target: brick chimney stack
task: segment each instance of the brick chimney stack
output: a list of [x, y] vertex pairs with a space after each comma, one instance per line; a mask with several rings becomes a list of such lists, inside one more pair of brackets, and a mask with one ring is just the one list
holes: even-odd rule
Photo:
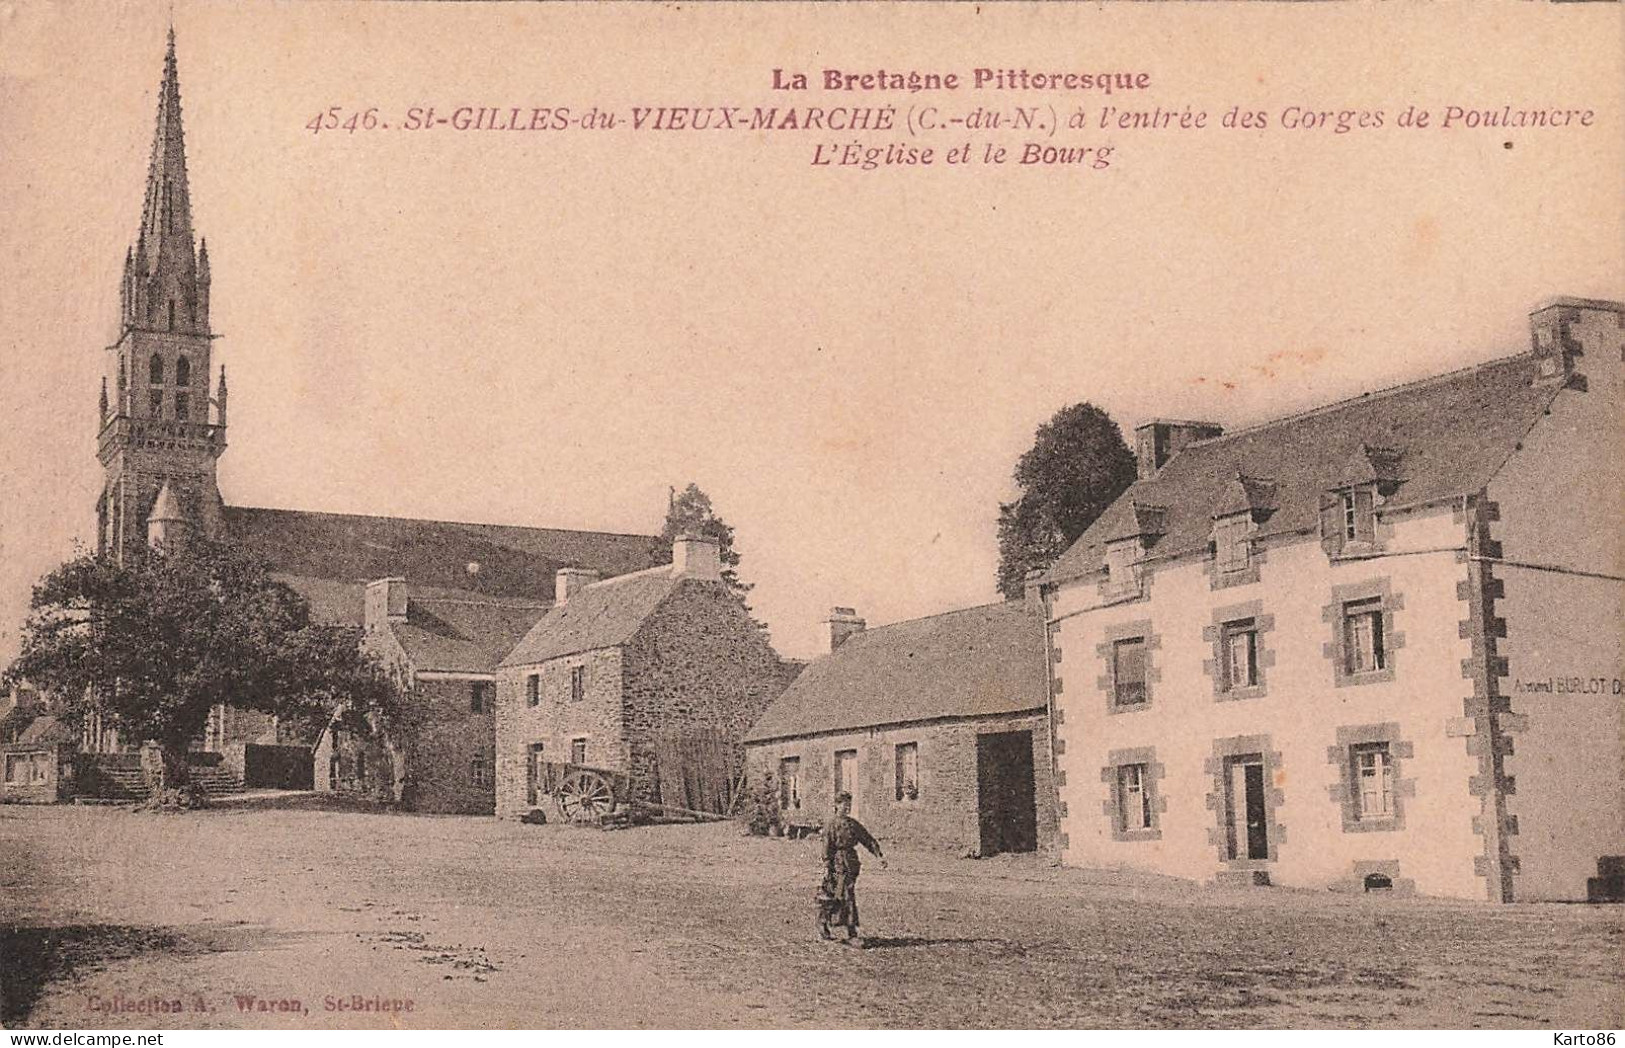
[[708, 537], [693, 535], [681, 535], [673, 542], [672, 576], [679, 579], [688, 578], [704, 581], [722, 581], [719, 542]]

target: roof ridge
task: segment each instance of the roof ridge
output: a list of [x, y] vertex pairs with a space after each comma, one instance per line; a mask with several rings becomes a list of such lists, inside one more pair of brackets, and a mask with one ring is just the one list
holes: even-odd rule
[[1530, 359], [1526, 351], [1484, 361], [1453, 370], [1370, 391], [1273, 419], [1225, 432], [1219, 436], [1191, 442], [1184, 447], [1215, 445], [1236, 437], [1250, 435], [1262, 430], [1331, 412], [1359, 403], [1368, 403], [1373, 400], [1453, 380], [1519, 359]]
[[261, 506], [230, 505], [223, 508], [228, 511], [237, 510], [259, 512], [300, 514], [310, 516], [338, 517], [386, 521], [397, 521], [424, 524], [439, 524], [470, 527], [505, 528], [527, 531], [547, 531], [581, 535], [596, 535], [613, 537], [657, 539], [657, 535], [584, 529], [564, 528], [532, 525], [395, 516], [384, 514], [295, 509]]
[[1020, 598], [992, 602], [961, 608], [944, 610], [910, 619], [900, 620], [868, 628], [851, 635], [851, 639], [880, 632], [891, 628], [924, 622], [948, 616], [993, 608], [1000, 608], [1022, 603]]
[[588, 584], [584, 589], [595, 589], [626, 581], [663, 574], [670, 577], [673, 569], [672, 565], [668, 563], [596, 580]]
[[423, 596], [412, 596], [413, 603], [422, 604], [449, 604], [497, 608], [513, 610], [547, 610], [555, 605], [545, 602], [518, 600], [505, 602], [496, 598], [488, 600], [473, 600], [445, 597]]

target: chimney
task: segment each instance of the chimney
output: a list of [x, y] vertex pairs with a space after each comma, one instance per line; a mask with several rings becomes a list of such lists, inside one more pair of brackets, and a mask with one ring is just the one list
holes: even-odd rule
[[720, 545], [717, 541], [707, 537], [685, 534], [677, 538], [673, 544], [672, 577], [679, 579], [689, 578], [705, 581], [721, 581]]
[[833, 652], [853, 635], [865, 631], [866, 621], [856, 615], [855, 609], [847, 607], [834, 607], [827, 622], [829, 627], [829, 650]]
[[1038, 612], [1044, 608], [1044, 596], [1043, 587], [1046, 570], [1041, 568], [1035, 568], [1028, 571], [1024, 577], [1023, 597], [1026, 608], [1031, 611]]
[[366, 630], [370, 632], [383, 628], [388, 623], [406, 621], [408, 604], [405, 578], [389, 577], [369, 582], [366, 588], [364, 602], [364, 622]]
[[1222, 435], [1222, 427], [1216, 423], [1154, 419], [1135, 428], [1135, 450], [1138, 480], [1146, 480], [1155, 476], [1171, 457], [1188, 444], [1201, 440], [1211, 439]]
[[558, 570], [555, 579], [554, 602], [555, 606], [564, 606], [571, 597], [586, 587], [599, 580], [599, 571], [576, 567], [566, 567]]

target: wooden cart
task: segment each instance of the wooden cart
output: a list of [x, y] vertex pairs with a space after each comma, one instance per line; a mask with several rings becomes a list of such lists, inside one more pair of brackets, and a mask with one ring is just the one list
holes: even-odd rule
[[544, 767], [548, 790], [563, 820], [575, 823], [598, 824], [629, 816], [632, 790], [630, 777], [624, 772], [582, 765], [549, 763]]

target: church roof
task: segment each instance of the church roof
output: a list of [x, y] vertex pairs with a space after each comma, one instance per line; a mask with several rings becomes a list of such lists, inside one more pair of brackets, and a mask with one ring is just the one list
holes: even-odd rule
[[1265, 517], [1258, 530], [1261, 536], [1318, 530], [1321, 497], [1330, 490], [1351, 484], [1380, 482], [1393, 488], [1389, 506], [1422, 504], [1480, 490], [1508, 458], [1557, 393], [1553, 386], [1533, 386], [1537, 362], [1525, 354], [1363, 396], [1183, 447], [1155, 476], [1132, 484], [1052, 566], [1047, 579], [1059, 582], [1100, 570], [1105, 546], [1113, 537], [1138, 532], [1135, 509], [1152, 503], [1166, 511], [1154, 553], [1161, 557], [1206, 549], [1215, 517], [1250, 508]]
[[543, 616], [501, 663], [505, 667], [532, 665], [580, 652], [618, 646], [629, 642], [646, 620], [684, 580], [673, 576], [673, 568], [663, 566], [591, 584], [570, 596], [566, 604], [555, 607]]
[[1036, 611], [1020, 600], [960, 610], [853, 633], [834, 652], [813, 660], [746, 734], [746, 742], [870, 728], [890, 724], [1024, 712], [1047, 707], [1047, 685], [1042, 623]]
[[407, 621], [390, 623], [391, 630], [410, 658], [415, 671], [490, 673], [548, 610], [546, 605], [521, 599], [493, 597], [467, 591], [443, 590], [408, 585]]
[[551, 603], [556, 570], [567, 565], [593, 569], [605, 574], [624, 574], [650, 566], [658, 540], [652, 536], [227, 506], [223, 511], [225, 528], [232, 540], [267, 559], [274, 573], [308, 599], [318, 620], [360, 626], [365, 583], [378, 578], [401, 577], [418, 586]]

